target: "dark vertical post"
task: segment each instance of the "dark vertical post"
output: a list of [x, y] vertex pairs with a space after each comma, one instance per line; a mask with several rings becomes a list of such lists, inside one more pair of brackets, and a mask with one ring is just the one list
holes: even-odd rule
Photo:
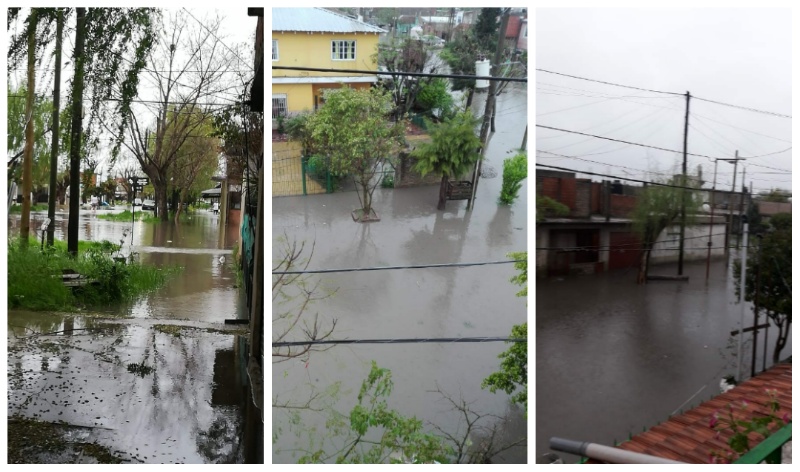
[[[757, 234], [758, 246], [758, 252], [756, 274], [756, 282], [753, 313], [754, 312], [752, 357], [751, 366], [751, 377], [755, 377], [756, 361], [759, 317], [759, 297], [762, 262], [761, 234]], [[764, 344], [766, 345], [767, 341], [765, 338]]]
[[[740, 223], [745, 214], [743, 212], [744, 208], [744, 200], [745, 194], [744, 190], [746, 187], [745, 181], [746, 175], [746, 168], [743, 163], [742, 191], [740, 192], [739, 219]], [[737, 238], [736, 248], [739, 250], [741, 237], [740, 233]]]
[[717, 167], [719, 159], [715, 159], [715, 163], [714, 178], [710, 202], [710, 210], [709, 233], [709, 239], [707, 243], [707, 254], [706, 277], [707, 282], [709, 278], [710, 268], [710, 260], [713, 236], [712, 232], [714, 224], [714, 215], [715, 199], [716, 183]]
[[80, 156], [82, 129], [82, 97], [84, 85], [84, 45], [86, 32], [85, 19], [86, 8], [76, 8], [76, 37], [73, 61], [75, 65], [72, 99], [72, 114], [70, 152], [70, 190], [68, 236], [68, 252], [75, 258], [78, 253], [78, 232], [80, 191], [79, 187], [80, 175]]
[[30, 221], [32, 182], [32, 170], [34, 139], [34, 121], [33, 117], [35, 105], [34, 101], [35, 89], [35, 41], [37, 22], [37, 9], [32, 7], [29, 19], [29, 23], [27, 35], [28, 42], [27, 59], [27, 82], [25, 116], [26, 123], [25, 130], [25, 140], [22, 175], [22, 194], [23, 194], [20, 237], [22, 241], [22, 247], [27, 249], [30, 230]]
[[57, 30], [56, 35], [55, 58], [54, 88], [53, 97], [52, 131], [50, 171], [48, 205], [48, 216], [50, 223], [47, 229], [47, 242], [48, 246], [53, 246], [54, 241], [56, 194], [57, 177], [58, 169], [59, 131], [60, 95], [61, 69], [61, 56], [64, 15], [63, 10], [59, 9], [57, 15]]
[[[678, 267], [678, 275], [683, 275], [684, 245], [686, 218], [686, 203], [687, 191], [684, 187], [681, 191], [681, 210], [680, 214], [681, 218]], [[689, 112], [690, 100], [690, 94], [687, 90], [686, 95], [686, 104], [684, 130], [683, 159], [682, 166], [682, 186], [687, 187], [687, 159], [688, 137]]]
[[725, 249], [726, 256], [729, 252], [730, 240], [732, 236], [733, 216], [733, 196], [735, 191], [738, 161], [738, 149], [735, 153], [734, 166], [734, 176], [731, 193], [728, 199], [728, 203], [729, 213], [728, 223], [726, 228]]

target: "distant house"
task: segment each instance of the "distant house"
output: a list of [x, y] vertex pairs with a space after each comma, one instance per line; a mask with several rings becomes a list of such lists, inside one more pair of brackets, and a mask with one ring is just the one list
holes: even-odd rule
[[[576, 178], [574, 173], [536, 170], [536, 190], [537, 198], [545, 196], [566, 206], [570, 211], [565, 215], [537, 215], [536, 230], [536, 270], [538, 276], [554, 276], [575, 273], [596, 273], [617, 269], [628, 269], [638, 267], [642, 253], [641, 240], [632, 227], [632, 215], [642, 187], [625, 185], [617, 181], [594, 182], [589, 179]], [[685, 227], [684, 260], [706, 259], [708, 249], [709, 228], [711, 224], [712, 257], [724, 254], [726, 219], [728, 214], [716, 213], [712, 221], [706, 214], [695, 215], [695, 224]], [[657, 239], [651, 254], [651, 263], [677, 261], [679, 242], [679, 225], [673, 225], [665, 229]]]
[[[373, 59], [379, 40], [379, 34], [386, 33], [383, 29], [322, 8], [272, 8], [272, 66], [290, 66], [329, 69], [352, 69], [377, 71], [377, 64]], [[331, 72], [280, 70], [272, 70], [272, 116], [274, 129], [277, 117], [308, 110], [317, 109], [324, 101], [324, 91], [340, 87], [345, 84], [355, 88], [367, 88], [378, 80], [376, 75], [347, 72]]]
[[522, 18], [516, 47], [517, 49], [527, 51], [528, 26], [528, 20]]

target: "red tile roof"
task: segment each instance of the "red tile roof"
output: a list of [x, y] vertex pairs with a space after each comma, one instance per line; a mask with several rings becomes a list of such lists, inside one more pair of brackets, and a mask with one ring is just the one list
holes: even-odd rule
[[[667, 421], [617, 446], [620, 449], [690, 463], [712, 463], [711, 451], [726, 453], [731, 451], [727, 442], [733, 434], [728, 428], [718, 433], [710, 425], [710, 421], [715, 412], [719, 412], [720, 417], [728, 414], [728, 405], [733, 405], [733, 415], [735, 419], [750, 419], [756, 416], [770, 414], [768, 390], [775, 390], [780, 408], [776, 416], [781, 417], [787, 413], [791, 418], [792, 408], [792, 363], [781, 363], [746, 381], [725, 393], [717, 396], [682, 414], [674, 416]], [[761, 441], [762, 437], [754, 432], [749, 436], [751, 447]], [[747, 407], [742, 409], [743, 401], [746, 401]], [[773, 424], [772, 431], [779, 429]], [[596, 460], [587, 463], [598, 463]]]

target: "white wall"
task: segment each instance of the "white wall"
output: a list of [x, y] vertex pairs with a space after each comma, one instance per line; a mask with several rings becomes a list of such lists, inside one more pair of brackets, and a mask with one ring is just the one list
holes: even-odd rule
[[[684, 244], [684, 261], [705, 260], [707, 255], [709, 236], [709, 226], [711, 226], [712, 257], [723, 256], [724, 252], [725, 234], [726, 226], [720, 222], [713, 225], [701, 224], [686, 226]], [[651, 258], [651, 263], [673, 262], [678, 260], [678, 256], [680, 225], [674, 225], [664, 230], [655, 243]]]

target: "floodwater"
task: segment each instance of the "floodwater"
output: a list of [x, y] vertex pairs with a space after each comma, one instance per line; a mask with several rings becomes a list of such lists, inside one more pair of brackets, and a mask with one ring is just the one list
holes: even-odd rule
[[[125, 463], [242, 463], [263, 462], [263, 414], [253, 406], [246, 367], [246, 334], [223, 324], [226, 319], [246, 318], [245, 301], [236, 285], [231, 250], [238, 238], [238, 227], [232, 224], [221, 238], [218, 228], [218, 217], [202, 211], [180, 225], [135, 222], [131, 238], [131, 223], [110, 222], [96, 217], [97, 213], [82, 211], [79, 225], [80, 239], [107, 240], [117, 243], [127, 233], [122, 253], [136, 252], [142, 263], [161, 267], [179, 266], [183, 269], [162, 288], [131, 303], [86, 313], [40, 313], [16, 310], [9, 312], [8, 327], [9, 417], [39, 420], [56, 428], [66, 443], [65, 447], [38, 447], [30, 454], [29, 461], [52, 463], [90, 463], [95, 461], [85, 444], [98, 445]], [[56, 239], [66, 239], [67, 214], [56, 214]], [[19, 216], [9, 217], [9, 236], [19, 232]], [[31, 226], [36, 229], [47, 215], [35, 212]]]
[[[310, 256], [309, 269], [437, 264], [504, 260], [509, 252], [527, 250], [527, 187], [524, 183], [518, 201], [511, 207], [498, 205], [503, 159], [512, 156], [521, 143], [526, 124], [525, 89], [518, 89], [500, 96], [497, 121], [498, 131], [490, 143], [484, 169], [494, 169], [499, 176], [480, 180], [474, 210], [466, 211], [466, 201], [448, 201], [446, 211], [437, 211], [438, 186], [376, 190], [373, 206], [382, 221], [363, 224], [353, 222], [349, 213], [359, 205], [356, 193], [346, 192], [324, 195], [272, 198], [273, 260], [282, 257], [280, 240], [307, 244], [304, 256]], [[510, 403], [508, 394], [480, 389], [481, 380], [500, 368], [497, 356], [509, 347], [506, 343], [445, 343], [338, 345], [322, 352], [312, 352], [308, 359], [295, 359], [273, 364], [273, 404], [302, 404], [317, 395], [311, 404], [323, 412], [273, 407], [273, 463], [294, 463], [307, 451], [320, 448], [330, 455], [342, 448], [344, 439], [325, 426], [331, 408], [348, 416], [372, 361], [391, 370], [394, 388], [387, 403], [404, 415], [423, 419], [429, 431], [433, 423], [454, 436], [466, 430], [462, 415], [436, 391], [437, 387], [456, 401], [463, 398], [479, 414], [497, 416], [484, 418], [477, 424], [500, 431], [498, 443], [505, 444], [528, 437], [524, 410]], [[321, 331], [336, 323], [330, 339], [466, 337], [509, 336], [512, 326], [526, 321], [526, 300], [515, 296], [520, 288], [508, 280], [517, 273], [511, 264], [472, 267], [332, 273], [308, 276], [310, 284], [320, 283], [320, 294], [336, 292], [312, 305], [306, 313], [309, 321], [317, 314]], [[495, 462], [526, 463], [525, 442], [494, 458]], [[295, 308], [273, 304], [273, 340], [285, 326], [274, 319], [278, 314]], [[287, 341], [304, 339], [297, 330], [285, 337]], [[486, 434], [485, 430], [472, 436], [476, 443]], [[480, 108], [481, 95], [475, 95], [475, 109]]]
[[[550, 452], [549, 441], [553, 436], [608, 445], [625, 440], [668, 419], [671, 414], [687, 410], [720, 393], [719, 382], [726, 374], [736, 375], [738, 338], [731, 338], [730, 332], [739, 328], [742, 311], [734, 292], [730, 265], [724, 260], [712, 261], [710, 280], [705, 282], [705, 262], [685, 264], [684, 273], [690, 277], [689, 282], [653, 281], [646, 285], [636, 285], [636, 271], [620, 271], [588, 276], [541, 279], [536, 281], [536, 458]], [[747, 334], [742, 362], [745, 379], [750, 377], [752, 336]], [[769, 332], [766, 367], [770, 367], [777, 329], [773, 327]], [[757, 343], [756, 372], [763, 370], [763, 330]], [[652, 273], [676, 275], [676, 264], [655, 266]], [[748, 303], [745, 310], [745, 327], [753, 324], [753, 312]], [[559, 452], [564, 462], [576, 462], [579, 457]], [[791, 356], [791, 335], [781, 357]]]

